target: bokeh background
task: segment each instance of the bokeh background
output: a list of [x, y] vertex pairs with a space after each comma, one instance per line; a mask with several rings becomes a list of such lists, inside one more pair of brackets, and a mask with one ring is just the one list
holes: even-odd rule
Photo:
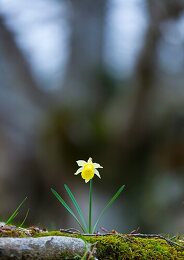
[[95, 178], [94, 193], [94, 219], [105, 203], [122, 184], [126, 184], [126, 189], [118, 200], [106, 214], [99, 225], [109, 230], [115, 229], [122, 232], [129, 232], [140, 227], [140, 232], [179, 233], [184, 232], [184, 4], [183, 0], [39, 0], [27, 1], [23, 0], [0, 0], [0, 219], [4, 221], [27, 195], [29, 199], [15, 221], [19, 222], [25, 215], [26, 208], [31, 208], [26, 224], [52, 228], [78, 227], [51, 193], [50, 188], [55, 188], [68, 201], [63, 185], [65, 182], [73, 190], [83, 209], [87, 214], [88, 200], [88, 186], [77, 176], [73, 175], [77, 168], [76, 160], [81, 159], [86, 160], [90, 157], [105, 167], [101, 171], [102, 180]]

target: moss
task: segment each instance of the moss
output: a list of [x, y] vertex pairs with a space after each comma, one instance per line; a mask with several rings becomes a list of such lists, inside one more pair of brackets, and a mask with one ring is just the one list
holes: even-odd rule
[[[174, 246], [167, 243], [164, 239], [156, 238], [145, 238], [131, 237], [127, 235], [121, 235], [117, 234], [105, 236], [89, 236], [73, 234], [64, 233], [59, 231], [44, 232], [34, 228], [29, 230], [27, 233], [26, 230], [9, 230], [4, 233], [0, 233], [0, 236], [19, 237], [34, 236], [32, 237], [55, 236], [65, 236], [81, 238], [86, 242], [92, 244], [96, 244], [96, 255], [98, 259], [102, 259], [109, 260], [113, 259], [130, 260], [128, 259], [141, 260], [184, 260], [184, 249], [178, 246]], [[180, 243], [179, 241], [184, 239], [178, 237], [175, 242]]]
[[51, 236], [70, 236], [70, 237], [72, 236], [67, 233], [63, 233], [59, 231], [48, 231], [50, 232], [47, 231], [45, 232], [33, 232], [32, 236], [35, 237]]
[[[184, 260], [184, 251], [181, 247], [170, 245], [163, 239], [155, 238], [142, 238], [130, 237], [126, 235], [121, 235], [99, 236], [91, 236], [77, 235], [75, 234], [71, 235], [67, 233], [63, 233], [58, 231], [53, 231], [49, 232], [35, 234], [35, 236], [46, 236], [61, 235], [80, 238], [89, 243], [94, 244], [96, 243], [97, 251], [97, 259], [105, 259], [109, 260], [113, 259], [130, 260], [128, 259], [143, 260]], [[179, 238], [175, 240], [178, 242]]]
[[168, 244], [165, 240], [156, 238], [135, 238], [131, 237], [131, 239], [125, 235], [120, 236], [116, 235], [111, 236], [95, 237], [84, 237], [82, 238], [91, 243], [97, 242], [97, 255], [98, 259], [116, 259], [127, 260], [131, 259], [140, 260], [138, 259], [145, 260], [172, 260], [170, 259], [176, 260], [180, 260], [184, 259], [184, 251], [179, 247], [174, 247]]
[[24, 232], [16, 230], [5, 230], [7, 231], [0, 232], [0, 237], [20, 237], [18, 238], [28, 237], [28, 235]]

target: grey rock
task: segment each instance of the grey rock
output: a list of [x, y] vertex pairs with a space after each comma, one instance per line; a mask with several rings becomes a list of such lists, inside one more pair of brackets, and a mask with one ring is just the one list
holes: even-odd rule
[[86, 246], [85, 242], [81, 239], [61, 236], [47, 236], [49, 237], [31, 238], [0, 238], [0, 259], [4, 260], [5, 259], [74, 259], [77, 255], [82, 256], [86, 250]]

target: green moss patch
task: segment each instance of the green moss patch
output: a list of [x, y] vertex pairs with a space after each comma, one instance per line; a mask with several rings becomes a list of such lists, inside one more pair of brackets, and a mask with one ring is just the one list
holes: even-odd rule
[[61, 235], [81, 238], [86, 242], [92, 244], [96, 244], [96, 257], [99, 259], [111, 259], [116, 260], [114, 259], [129, 260], [129, 259], [142, 260], [184, 260], [184, 250], [182, 247], [184, 243], [182, 243], [183, 239], [182, 237], [175, 238], [175, 242], [182, 246], [173, 245], [169, 243], [163, 239], [155, 237], [156, 238], [143, 238], [120, 234], [109, 235], [105, 236], [89, 236], [74, 234], [63, 233], [59, 231], [50, 231], [52, 232], [40, 233], [35, 234], [35, 236], [48, 236]]
[[179, 247], [170, 245], [164, 240], [156, 238], [139, 238], [129, 237], [125, 235], [120, 236], [116, 235], [111, 236], [95, 237], [85, 237], [84, 240], [92, 243], [97, 242], [97, 255], [98, 259], [118, 259], [127, 260], [131, 259], [142, 260], [172, 260], [170, 259], [177, 260], [184, 260], [184, 250]]

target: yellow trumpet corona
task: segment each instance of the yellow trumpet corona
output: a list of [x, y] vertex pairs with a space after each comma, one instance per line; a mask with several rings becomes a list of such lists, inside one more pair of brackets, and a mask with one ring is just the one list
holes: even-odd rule
[[96, 163], [94, 163], [92, 162], [92, 158], [90, 157], [87, 162], [83, 160], [80, 160], [76, 161], [79, 167], [80, 165], [80, 167], [75, 173], [75, 175], [78, 175], [80, 172], [81, 174], [82, 179], [84, 179], [86, 183], [90, 181], [94, 176], [96, 174], [100, 179], [101, 177], [98, 170], [96, 169], [99, 168], [103, 168], [100, 164]]

